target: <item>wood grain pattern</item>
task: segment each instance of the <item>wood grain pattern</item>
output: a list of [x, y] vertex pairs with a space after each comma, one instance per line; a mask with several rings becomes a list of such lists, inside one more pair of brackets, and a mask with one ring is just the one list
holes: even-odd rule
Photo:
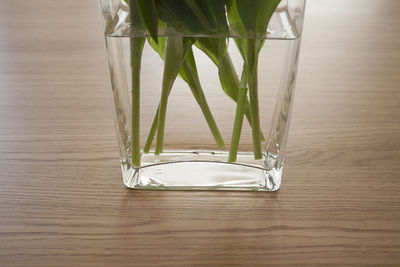
[[308, 4], [297, 90], [287, 156], [288, 166], [281, 191], [274, 193], [206, 192], [139, 192], [127, 190], [122, 183], [111, 113], [102, 38], [96, 1], [1, 0], [0, 8], [0, 266], [177, 266], [200, 265], [253, 266], [257, 265], [352, 266], [400, 266], [400, 24], [400, 2], [396, 0], [309, 0]]

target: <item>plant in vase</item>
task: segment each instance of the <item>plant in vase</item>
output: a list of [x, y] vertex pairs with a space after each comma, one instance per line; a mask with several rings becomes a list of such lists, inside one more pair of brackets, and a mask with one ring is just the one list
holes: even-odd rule
[[[269, 20], [281, 0], [255, 0], [251, 1], [241, 0], [131, 0], [127, 2], [130, 9], [130, 19], [131, 27], [148, 31], [151, 37], [131, 37], [130, 45], [131, 51], [132, 99], [132, 118], [131, 161], [133, 166], [140, 166], [140, 83], [140, 70], [143, 46], [146, 40], [164, 61], [164, 68], [160, 100], [143, 149], [143, 153], [149, 153], [152, 142], [156, 142], [154, 154], [158, 155], [163, 152], [165, 125], [168, 99], [174, 83], [178, 76], [187, 83], [193, 95], [203, 114], [218, 147], [224, 147], [225, 143], [211, 111], [201, 85], [192, 48], [194, 45], [205, 53], [217, 68], [221, 87], [227, 96], [236, 102], [236, 110], [230, 144], [228, 162], [236, 162], [243, 121], [245, 116], [252, 129], [253, 152], [255, 160], [262, 158], [262, 152], [261, 143], [264, 138], [260, 128], [260, 122], [258, 98], [258, 56], [264, 44]], [[228, 38], [230, 30], [245, 38], [236, 38], [235, 43], [243, 59], [243, 68], [239, 79], [227, 49]], [[158, 36], [159, 27], [167, 28], [170, 34], [166, 37]], [[178, 34], [186, 32], [193, 33], [201, 33], [201, 36], [194, 36]]]
[[274, 191], [280, 187], [289, 122], [297, 69], [305, 0], [100, 0], [105, 32], [105, 39], [118, 139], [120, 147], [123, 179], [126, 186], [137, 189], [185, 189]]

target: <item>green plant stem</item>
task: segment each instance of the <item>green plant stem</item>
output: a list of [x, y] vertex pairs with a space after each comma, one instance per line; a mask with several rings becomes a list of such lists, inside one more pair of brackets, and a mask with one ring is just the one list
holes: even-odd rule
[[190, 38], [186, 38], [179, 36], [169, 36], [166, 40], [163, 77], [161, 97], [159, 105], [158, 117], [157, 134], [157, 140], [156, 144], [155, 155], [159, 155], [163, 150], [164, 138], [165, 124], [167, 105], [169, 95], [175, 80], [178, 75], [180, 69], [183, 62], [193, 43], [193, 42]]
[[[221, 147], [225, 146], [223, 138], [220, 132], [213, 116], [206, 100], [203, 90], [197, 90], [190, 86], [191, 91], [195, 98], [204, 116], [212, 134], [218, 146]], [[144, 153], [149, 153], [150, 149], [156, 133], [158, 124], [159, 114], [159, 106], [158, 106], [149, 131], [143, 150]]]
[[206, 100], [204, 93], [202, 90], [198, 92], [198, 96], [196, 98], [195, 93], [192, 89], [192, 92], [195, 97], [196, 101], [197, 101], [204, 116], [213, 136], [218, 146], [221, 147], [225, 146], [225, 144], [222, 136], [217, 126], [217, 125]]
[[237, 158], [238, 148], [242, 129], [244, 114], [245, 103], [247, 99], [247, 91], [248, 73], [244, 65], [241, 79], [237, 101], [236, 113], [235, 116], [234, 125], [232, 133], [228, 162], [235, 162]]
[[143, 152], [145, 153], [149, 153], [150, 149], [156, 133], [157, 129], [159, 114], [159, 106], [158, 106], [154, 117], [148, 134], [145, 144], [143, 148]]
[[193, 53], [194, 52], [190, 51], [182, 65], [181, 74], [186, 75], [184, 79], [188, 84], [194, 97], [198, 104], [204, 116], [214, 138], [216, 142], [219, 147], [223, 147], [225, 144], [221, 134], [218, 128], [214, 118], [209, 107], [205, 97], [204, 92], [201, 86], [197, 71]]
[[131, 86], [132, 94], [132, 130], [131, 143], [132, 165], [137, 167], [140, 166], [140, 73], [142, 53], [143, 48], [145, 40], [145, 38], [138, 38], [130, 37], [130, 48], [131, 58], [130, 58], [132, 82]]
[[261, 159], [262, 157], [261, 145], [260, 124], [259, 114], [258, 91], [258, 53], [256, 47], [256, 39], [247, 39], [248, 46], [247, 57], [247, 67], [249, 75], [248, 80], [249, 89], [250, 105], [250, 110], [252, 125], [252, 135], [253, 141], [254, 159]]
[[[196, 91], [191, 87], [190, 87], [193, 94], [195, 98], [198, 103], [201, 110], [202, 111], [208, 125], [218, 146], [221, 147], [225, 146], [224, 141], [220, 132], [213, 116], [207, 102], [203, 91]], [[159, 114], [159, 105], [158, 107], [151, 126], [143, 150], [144, 153], [149, 153], [151, 145], [154, 139], [157, 129]]]
[[[182, 64], [181, 68], [179, 72], [180, 77], [187, 83], [204, 116], [212, 134], [216, 142], [219, 147], [223, 147], [225, 145], [224, 141], [209, 107], [205, 96], [199, 80], [196, 64], [191, 48], [187, 55]], [[159, 106], [158, 107], [148, 134], [143, 150], [144, 154], [149, 152], [157, 130]], [[164, 61], [165, 54], [164, 47], [162, 46], [164, 39], [159, 38], [159, 43], [157, 44], [151, 39], [147, 39], [150, 45], [160, 56]]]
[[[218, 66], [217, 64], [219, 76], [224, 92], [233, 100], [237, 102], [238, 98], [238, 94], [240, 87], [240, 83], [236, 71], [234, 67], [228, 51], [218, 60]], [[251, 106], [249, 101], [246, 96], [244, 104], [244, 113], [249, 124], [252, 128]], [[261, 140], [265, 140], [263, 135], [260, 131]]]

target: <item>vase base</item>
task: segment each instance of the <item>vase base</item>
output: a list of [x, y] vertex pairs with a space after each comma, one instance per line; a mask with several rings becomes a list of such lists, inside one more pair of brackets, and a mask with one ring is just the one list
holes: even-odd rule
[[244, 164], [230, 163], [219, 161], [190, 160], [192, 161], [177, 161], [157, 163], [148, 165], [135, 169], [126, 164], [122, 164], [122, 168], [125, 185], [129, 188], [136, 189], [159, 190], [231, 190], [254, 191], [275, 191], [279, 189], [281, 182], [282, 167], [278, 170], [274, 169], [268, 171], [262, 168]]

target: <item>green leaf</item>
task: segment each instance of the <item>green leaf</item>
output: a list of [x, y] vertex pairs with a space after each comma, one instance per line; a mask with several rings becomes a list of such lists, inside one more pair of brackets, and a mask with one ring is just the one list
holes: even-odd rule
[[201, 50], [218, 66], [218, 63], [220, 59], [224, 56], [227, 51], [227, 47], [226, 38], [208, 37], [198, 37], [200, 38], [196, 38], [196, 42], [195, 45]]
[[158, 42], [155, 42], [153, 38], [147, 38], [147, 40], [150, 46], [158, 53], [160, 57], [164, 60], [165, 52], [165, 37], [159, 37], [158, 40]]
[[229, 31], [226, 18], [224, 2], [221, 0], [160, 0], [156, 1], [160, 19], [165, 22], [168, 26], [178, 32], [190, 34], [202, 34], [206, 35], [210, 34], [227, 35]]
[[203, 11], [206, 13], [213, 25], [211, 29], [211, 31], [215, 32], [218, 35], [228, 36], [229, 34], [229, 28], [227, 22], [225, 5], [224, 1], [220, 0], [200, 0], [201, 4], [205, 7], [202, 9], [206, 11]]
[[239, 13], [236, 0], [227, 0], [226, 2], [228, 13], [228, 18], [229, 24], [231, 27], [233, 31], [233, 33], [238, 35], [242, 37], [244, 37], [248, 36], [247, 30], [244, 26]]
[[187, 32], [198, 33], [209, 29], [202, 25], [197, 19], [194, 19], [195, 15], [188, 5], [184, 1], [180, 0], [157, 0], [157, 8], [159, 12], [160, 19], [165, 22], [167, 26], [173, 29], [178, 32]]
[[136, 2], [133, 1], [135, 0], [131, 0], [132, 2], [132, 3], [128, 0], [124, 1], [128, 4], [130, 11], [130, 19], [131, 27], [136, 28], [140, 28], [142, 27], [144, 23], [139, 10]]
[[158, 14], [156, 6], [156, 0], [135, 0], [138, 6], [139, 10], [149, 32], [153, 39], [157, 42], [158, 26]]
[[202, 8], [201, 7], [196, 0], [183, 0], [190, 9], [200, 24], [207, 30], [211, 28], [212, 26], [208, 17], [207, 18], [205, 13], [204, 15]]
[[273, 14], [276, 8], [279, 4], [280, 0], [252, 0], [252, 4], [249, 4], [249, 1], [238, 0], [234, 0], [239, 15], [244, 27], [251, 38], [258, 38], [266, 36], [266, 32], [269, 21]]

